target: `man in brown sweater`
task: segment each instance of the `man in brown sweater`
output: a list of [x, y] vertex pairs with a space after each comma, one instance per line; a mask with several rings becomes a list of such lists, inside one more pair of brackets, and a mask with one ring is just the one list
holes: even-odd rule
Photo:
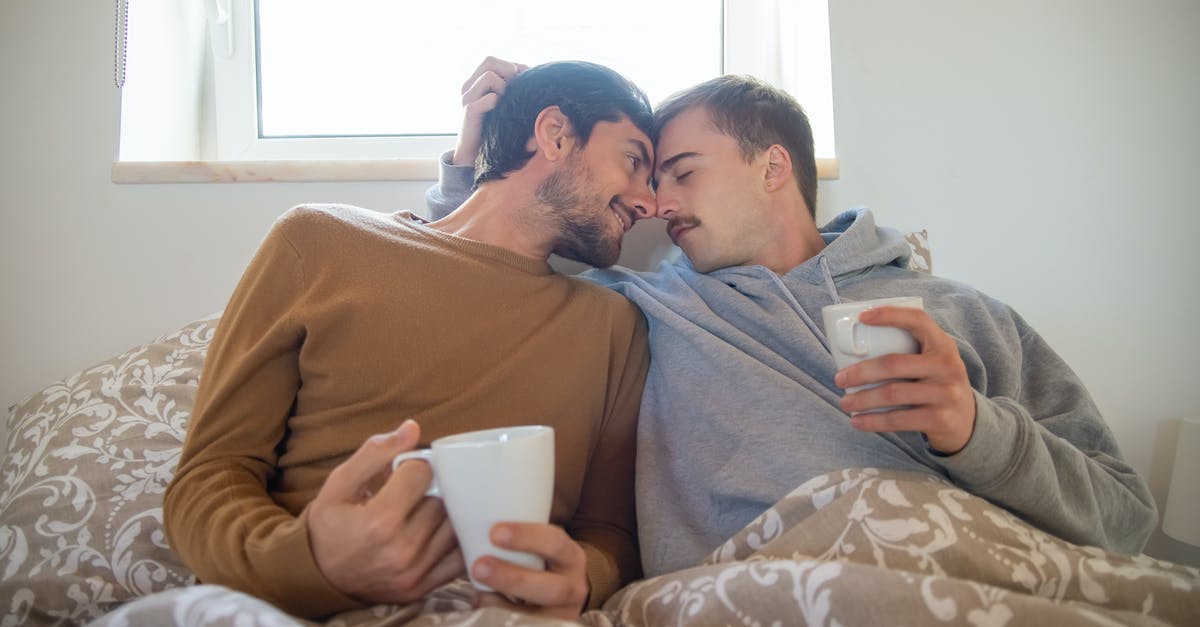
[[[617, 293], [554, 272], [546, 262], [551, 252], [600, 267], [615, 263], [625, 230], [655, 210], [650, 185], [652, 108], [642, 91], [607, 68], [572, 61], [516, 71], [484, 71], [465, 97], [487, 113], [477, 192], [455, 212], [432, 224], [408, 212], [387, 215], [341, 205], [298, 206], [275, 222], [228, 304], [209, 352], [178, 471], [164, 498], [164, 520], [172, 546], [202, 581], [246, 591], [297, 615], [315, 618], [370, 604], [412, 602], [471, 568], [477, 579], [535, 612], [575, 618], [638, 574], [632, 491], [636, 417], [648, 364], [645, 321], [635, 307]], [[547, 571], [530, 571], [488, 556], [465, 566], [439, 500], [423, 496], [432, 478], [426, 463], [406, 463], [389, 473], [392, 457], [445, 434], [515, 424], [547, 424], [556, 428], [556, 473], [551, 525], [500, 523], [491, 532], [495, 545], [543, 555]], [[498, 105], [488, 93], [507, 93]]]

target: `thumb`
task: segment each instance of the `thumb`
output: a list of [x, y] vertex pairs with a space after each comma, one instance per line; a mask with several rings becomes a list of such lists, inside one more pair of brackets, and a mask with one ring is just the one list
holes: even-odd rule
[[404, 421], [395, 431], [371, 436], [344, 462], [332, 470], [321, 491], [340, 501], [355, 500], [361, 493], [361, 489], [382, 471], [389, 467], [393, 458], [400, 453], [413, 449], [419, 441], [421, 427], [412, 419]]

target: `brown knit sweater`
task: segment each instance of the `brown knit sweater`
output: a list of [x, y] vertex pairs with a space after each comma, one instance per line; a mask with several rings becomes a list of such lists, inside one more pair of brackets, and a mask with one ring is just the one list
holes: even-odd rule
[[504, 425], [547, 424], [556, 428], [556, 471], [552, 521], [563, 526], [586, 549], [593, 607], [639, 573], [632, 492], [636, 419], [648, 363], [645, 321], [635, 307], [615, 292], [555, 273], [545, 261], [431, 229], [409, 212], [387, 215], [345, 205], [295, 207], [276, 222], [236, 288], [210, 347], [178, 471], [165, 496], [164, 520], [171, 545], [202, 581], [230, 586], [264, 599], [297, 616], [318, 617], [360, 606], [328, 584], [317, 568], [308, 541], [305, 510], [330, 472], [372, 435], [393, 430], [407, 417], [421, 424], [423, 445], [443, 435]]

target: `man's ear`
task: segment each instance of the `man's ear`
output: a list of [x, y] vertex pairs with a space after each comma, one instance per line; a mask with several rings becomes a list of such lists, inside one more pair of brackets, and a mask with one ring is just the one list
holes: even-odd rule
[[546, 160], [552, 162], [560, 160], [570, 153], [574, 146], [575, 136], [570, 121], [557, 106], [551, 106], [542, 110], [535, 119], [533, 137], [529, 140], [534, 144], [528, 148], [543, 155]]
[[774, 191], [782, 188], [787, 181], [791, 180], [793, 171], [790, 155], [786, 149], [778, 144], [773, 144], [765, 150], [766, 168], [764, 176], [764, 188], [769, 191]]

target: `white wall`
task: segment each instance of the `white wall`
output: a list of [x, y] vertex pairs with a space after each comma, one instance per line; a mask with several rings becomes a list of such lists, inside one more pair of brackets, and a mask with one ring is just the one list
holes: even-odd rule
[[[874, 207], [882, 224], [929, 229], [936, 273], [970, 283], [1012, 305], [1046, 337], [1089, 386], [1130, 462], [1148, 478], [1160, 503], [1165, 496], [1179, 416], [1200, 414], [1200, 392], [1193, 357], [1200, 354], [1200, 274], [1191, 243], [1200, 230], [1200, 203], [1194, 181], [1200, 164], [1200, 4], [1192, 0], [1024, 0], [1005, 2], [830, 0], [830, 13], [837, 142], [842, 177], [820, 189], [822, 214], [859, 203]], [[1200, 565], [1200, 552], [1159, 535], [1149, 550]]]
[[[1200, 391], [1189, 356], [1200, 354], [1200, 333], [1186, 328], [1200, 318], [1196, 265], [1187, 246], [1200, 225], [1194, 180], [1200, 143], [1200, 72], [1200, 4], [1190, 0], [1023, 0], [1001, 3], [966, 3], [953, 0], [833, 0], [830, 7], [837, 137], [842, 179], [821, 184], [820, 218], [857, 203], [871, 205], [884, 223], [906, 229], [929, 228], [937, 273], [971, 283], [1015, 306], [1045, 335], [1090, 386], [1131, 463], [1148, 477], [1160, 501], [1166, 489], [1177, 417], [1200, 413]], [[67, 374], [221, 307], [271, 220], [291, 205], [306, 201], [345, 201], [382, 210], [419, 207], [425, 183], [113, 185], [108, 172], [117, 150], [120, 93], [112, 85], [112, 2], [8, 0], [0, 4], [0, 65], [5, 97], [0, 99], [0, 295], [0, 403], [6, 406]], [[1200, 565], [1200, 551], [1157, 536], [1149, 549], [1155, 554]], [[662, 238], [647, 224], [637, 228], [631, 259], [643, 261]], [[1138, 316], [1144, 302], [1154, 304], [1154, 316]]]

